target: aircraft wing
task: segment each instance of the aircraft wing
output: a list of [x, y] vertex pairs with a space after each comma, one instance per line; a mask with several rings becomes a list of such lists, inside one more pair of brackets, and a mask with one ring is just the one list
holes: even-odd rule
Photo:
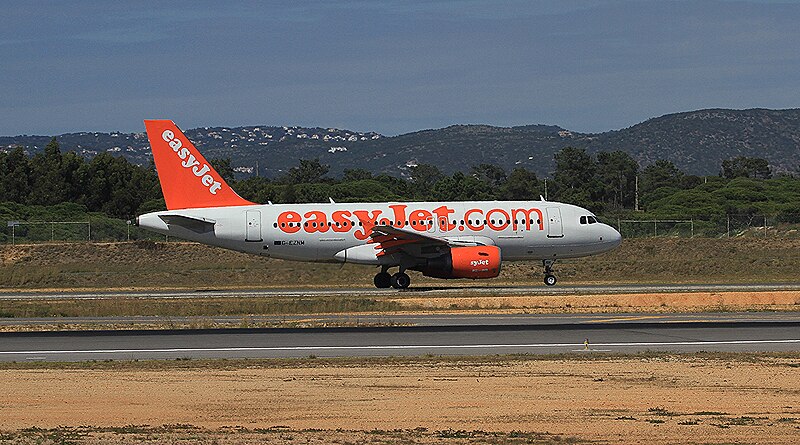
[[466, 242], [459, 240], [451, 240], [427, 234], [386, 225], [376, 225], [372, 229], [368, 243], [378, 244], [377, 248], [381, 250], [376, 256], [381, 256], [407, 250], [412, 245], [418, 252], [421, 248], [430, 247], [455, 247], [467, 245], [476, 245], [476, 242]]

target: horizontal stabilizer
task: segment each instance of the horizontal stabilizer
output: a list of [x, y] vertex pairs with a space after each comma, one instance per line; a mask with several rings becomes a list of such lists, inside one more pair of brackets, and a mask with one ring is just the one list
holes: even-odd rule
[[159, 218], [163, 220], [168, 226], [178, 226], [197, 233], [205, 233], [212, 232], [216, 221], [204, 218], [191, 217], [182, 215], [159, 215]]

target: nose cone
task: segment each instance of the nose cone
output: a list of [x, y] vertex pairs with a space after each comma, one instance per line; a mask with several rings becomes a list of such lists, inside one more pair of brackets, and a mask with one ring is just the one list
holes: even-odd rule
[[336, 253], [334, 256], [335, 259], [341, 262], [347, 262], [347, 248]]
[[622, 240], [622, 236], [617, 230], [610, 226], [606, 225], [606, 229], [603, 237], [603, 241], [606, 246], [607, 250], [611, 250], [617, 247], [621, 244]]

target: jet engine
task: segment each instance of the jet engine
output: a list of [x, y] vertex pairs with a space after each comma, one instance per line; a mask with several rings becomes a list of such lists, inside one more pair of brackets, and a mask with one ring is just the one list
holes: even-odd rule
[[429, 259], [426, 263], [413, 268], [421, 272], [426, 276], [446, 279], [455, 278], [483, 279], [496, 277], [500, 274], [501, 262], [500, 248], [494, 246], [476, 246], [472, 247], [452, 247], [449, 252], [441, 256]]

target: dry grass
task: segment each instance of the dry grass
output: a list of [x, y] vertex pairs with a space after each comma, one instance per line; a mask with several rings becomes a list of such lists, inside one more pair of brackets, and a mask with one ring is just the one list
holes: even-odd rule
[[[370, 287], [375, 268], [351, 265], [300, 263], [268, 259], [190, 243], [137, 243], [45, 244], [16, 246], [0, 245], [0, 289], [142, 289], [165, 288], [204, 289], [211, 288], [350, 287]], [[599, 256], [561, 262], [557, 266], [560, 281], [567, 283], [622, 283], [631, 282], [644, 283], [731, 282], [735, 283], [796, 282], [800, 265], [800, 239], [764, 239], [653, 238], [626, 240], [618, 250]], [[534, 262], [506, 263], [499, 279], [475, 282], [454, 280], [447, 285], [464, 284], [486, 286], [540, 284], [541, 266]], [[444, 282], [424, 278], [415, 273], [414, 284], [421, 286]]]
[[[92, 328], [92, 323], [70, 327], [58, 319], [64, 317], [132, 317], [139, 316], [160, 317], [159, 321], [127, 322], [118, 326], [104, 322], [102, 328], [137, 329], [174, 329], [228, 327], [316, 327], [340, 325], [360, 325], [357, 316], [381, 314], [389, 317], [396, 314], [429, 313], [465, 313], [469, 312], [502, 314], [511, 313], [544, 314], [553, 313], [700, 312], [755, 311], [796, 311], [800, 309], [800, 291], [748, 291], [744, 292], [712, 292], [637, 294], [545, 295], [487, 296], [478, 295], [446, 296], [389, 293], [376, 297], [359, 297], [355, 291], [352, 297], [332, 297], [323, 295], [308, 297], [249, 296], [245, 297], [114, 297], [91, 299], [80, 298], [0, 300], [0, 318], [52, 318], [52, 323], [31, 325], [22, 320], [17, 324], [6, 322], [0, 330], [12, 331], [25, 330], [55, 330]], [[257, 321], [250, 316], [306, 315], [303, 320]], [[331, 322], [314, 316], [346, 313], [352, 319]], [[231, 316], [241, 319], [234, 323], [214, 322], [213, 316]], [[388, 319], [383, 325], [393, 324]]]
[[294, 429], [284, 426], [274, 426], [266, 428], [246, 428], [241, 426], [209, 429], [186, 424], [154, 426], [147, 425], [129, 425], [121, 427], [62, 427], [49, 429], [29, 428], [17, 431], [0, 432], [0, 444], [38, 445], [75, 444], [113, 444], [117, 445], [136, 444], [147, 444], [160, 445], [166, 443], [178, 445], [182, 444], [235, 445], [277, 444], [284, 445], [302, 443], [398, 445], [413, 444], [454, 444], [516, 445], [520, 444], [547, 445], [591, 443], [585, 440], [554, 434], [517, 431], [509, 432], [491, 432], [476, 430], [450, 430], [430, 431], [426, 428], [381, 430], [344, 430]]

